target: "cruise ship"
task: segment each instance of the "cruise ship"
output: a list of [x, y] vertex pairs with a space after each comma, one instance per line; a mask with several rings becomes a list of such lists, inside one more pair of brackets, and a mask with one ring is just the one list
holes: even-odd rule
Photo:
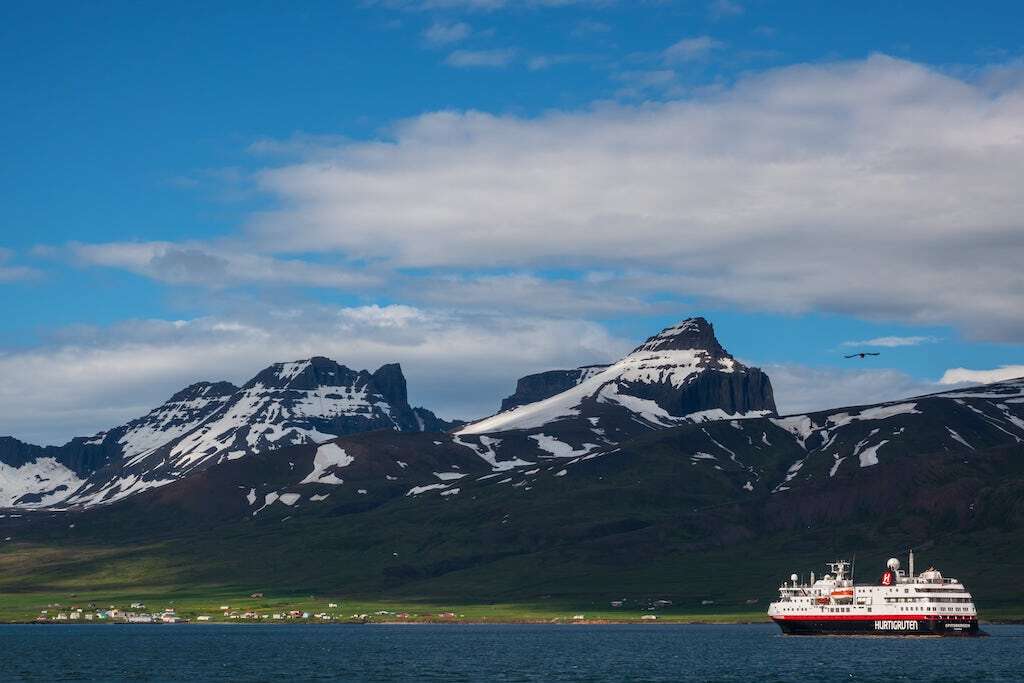
[[770, 604], [768, 614], [784, 633], [790, 635], [839, 635], [980, 636], [986, 634], [979, 629], [976, 609], [971, 595], [957, 579], [946, 578], [934, 567], [915, 575], [913, 553], [911, 551], [906, 572], [897, 558], [890, 559], [876, 584], [855, 584], [847, 560], [827, 563], [828, 572], [816, 580], [813, 572], [807, 581], [795, 574], [779, 588], [779, 600]]

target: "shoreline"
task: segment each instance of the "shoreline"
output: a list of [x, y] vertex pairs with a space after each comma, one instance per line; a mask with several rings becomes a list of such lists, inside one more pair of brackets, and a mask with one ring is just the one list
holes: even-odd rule
[[[283, 626], [308, 625], [329, 627], [334, 626], [444, 626], [487, 625], [608, 626], [634, 625], [653, 626], [739, 626], [772, 625], [771, 619], [734, 621], [712, 620], [609, 620], [605, 619], [585, 620], [506, 620], [500, 619], [484, 620], [474, 619], [452, 620], [382, 621], [354, 621], [348, 620], [326, 621], [310, 619], [306, 620], [249, 620], [205, 621], [185, 620], [175, 623], [135, 623], [118, 621], [76, 620], [44, 621], [1, 621], [0, 626], [19, 625], [50, 626], [80, 626], [84, 627], [107, 626], [225, 626]], [[993, 620], [980, 620], [979, 625], [1024, 625], [1024, 619]]]
[[0, 621], [0, 626], [8, 625], [69, 626], [201, 626], [218, 625], [241, 626], [283, 626], [300, 625], [331, 626], [375, 626], [384, 625], [391, 626], [472, 625], [547, 625], [552, 626], [593, 625], [640, 625], [647, 626], [670, 625], [709, 625], [720, 626], [743, 625], [770, 625], [771, 620], [757, 621], [747, 620], [743, 621], [645, 620], [607, 620], [603, 619], [585, 620], [474, 619], [395, 621], [368, 621], [336, 620], [326, 621], [313, 619], [293, 620], [237, 620], [207, 621], [184, 620], [174, 623], [153, 622], [149, 623], [137, 623], [120, 621], [98, 620]]

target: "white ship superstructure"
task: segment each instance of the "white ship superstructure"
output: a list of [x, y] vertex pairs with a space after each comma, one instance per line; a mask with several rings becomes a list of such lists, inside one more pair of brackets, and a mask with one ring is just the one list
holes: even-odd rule
[[827, 564], [828, 572], [817, 580], [812, 572], [806, 582], [795, 574], [779, 588], [779, 600], [770, 604], [768, 614], [786, 634], [937, 635], [983, 635], [978, 626], [977, 612], [972, 596], [957, 579], [944, 577], [935, 567], [916, 575], [912, 551], [906, 572], [897, 558], [890, 559], [877, 584], [855, 584], [850, 573], [850, 562], [836, 561]]

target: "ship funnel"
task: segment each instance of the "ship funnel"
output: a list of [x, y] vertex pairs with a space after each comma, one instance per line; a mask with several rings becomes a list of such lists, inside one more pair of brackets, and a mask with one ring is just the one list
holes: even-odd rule
[[909, 552], [908, 565], [908, 571], [910, 579], [915, 577], [914, 569], [914, 554], [912, 548]]

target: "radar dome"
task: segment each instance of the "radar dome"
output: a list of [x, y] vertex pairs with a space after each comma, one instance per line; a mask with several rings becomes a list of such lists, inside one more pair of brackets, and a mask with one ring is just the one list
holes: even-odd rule
[[895, 571], [899, 570], [900, 566], [900, 561], [896, 558], [890, 558], [887, 562], [887, 568], [890, 570]]

